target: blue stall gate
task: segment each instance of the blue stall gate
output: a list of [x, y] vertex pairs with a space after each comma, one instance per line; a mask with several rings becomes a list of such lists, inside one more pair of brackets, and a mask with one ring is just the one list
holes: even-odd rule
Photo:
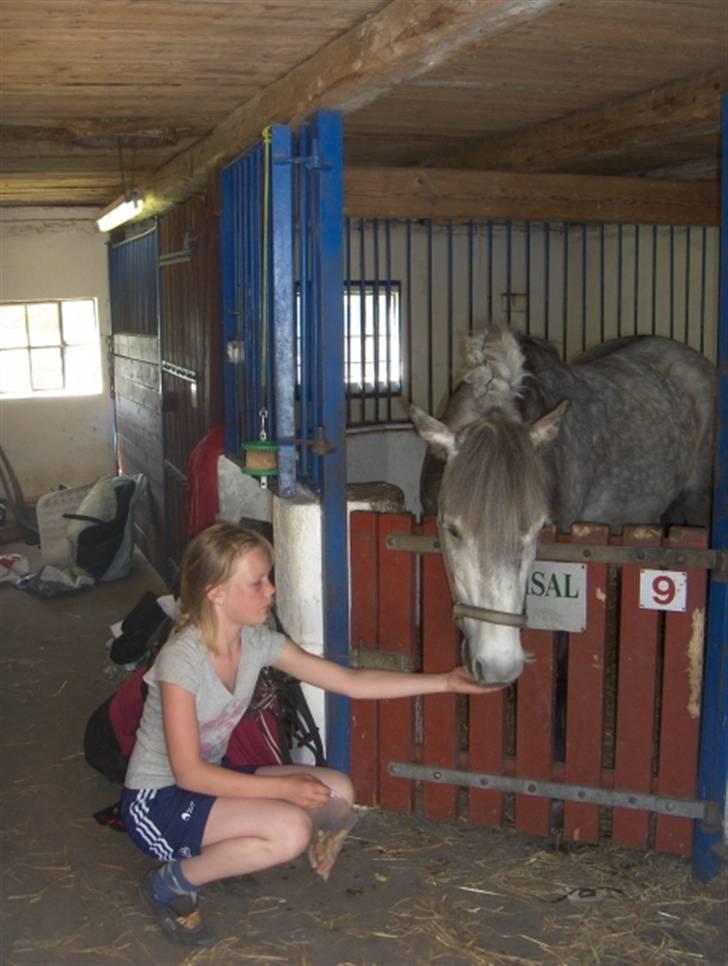
[[[234, 459], [265, 435], [277, 445], [277, 493], [283, 498], [292, 496], [301, 482], [319, 494], [322, 512], [324, 652], [332, 660], [348, 660], [348, 568], [346, 522], [346, 477], [343, 312], [343, 140], [340, 114], [320, 111], [295, 134], [288, 127], [276, 125], [265, 130], [262, 141], [224, 171], [221, 236], [225, 359], [225, 449]], [[341, 697], [327, 696], [328, 757], [333, 766], [348, 770], [349, 703]]]

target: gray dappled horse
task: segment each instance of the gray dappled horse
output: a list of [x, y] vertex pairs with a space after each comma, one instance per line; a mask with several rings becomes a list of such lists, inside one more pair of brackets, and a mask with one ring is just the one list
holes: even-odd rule
[[525, 657], [520, 640], [528, 573], [535, 558], [539, 531], [547, 520], [567, 531], [576, 520], [607, 524], [616, 531], [626, 524], [682, 523], [707, 526], [710, 512], [716, 370], [706, 358], [686, 345], [660, 337], [633, 337], [607, 342], [567, 366], [549, 344], [496, 325], [468, 341], [467, 371], [451, 397], [441, 422], [413, 405], [409, 414], [428, 448], [421, 478], [423, 512], [437, 512], [440, 542], [455, 604], [454, 613], [465, 635], [464, 662], [475, 678], [484, 683], [512, 682], [522, 673]]

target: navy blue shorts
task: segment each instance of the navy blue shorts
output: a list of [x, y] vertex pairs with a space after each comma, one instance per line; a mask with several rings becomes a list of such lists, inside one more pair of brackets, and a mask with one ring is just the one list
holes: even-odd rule
[[[216, 796], [188, 791], [174, 785], [156, 789], [123, 789], [121, 800], [121, 814], [131, 839], [142, 851], [161, 862], [192, 857], [201, 853], [204, 832], [210, 812], [216, 800]], [[239, 772], [253, 774], [258, 766], [243, 766], [232, 769]]]

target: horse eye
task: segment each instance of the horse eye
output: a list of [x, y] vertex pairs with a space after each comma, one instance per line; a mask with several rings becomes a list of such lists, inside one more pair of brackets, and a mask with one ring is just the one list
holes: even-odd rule
[[459, 540], [461, 539], [461, 535], [460, 531], [458, 527], [451, 523], [445, 523], [444, 525], [446, 530], [454, 539]]

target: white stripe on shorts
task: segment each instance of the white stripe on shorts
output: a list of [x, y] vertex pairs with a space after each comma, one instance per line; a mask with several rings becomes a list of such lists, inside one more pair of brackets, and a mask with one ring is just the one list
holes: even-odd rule
[[161, 861], [168, 861], [174, 858], [174, 851], [153, 821], [149, 818], [149, 804], [156, 795], [156, 789], [141, 789], [128, 810], [135, 823], [135, 829], [140, 837], [147, 845], [150, 852]]

